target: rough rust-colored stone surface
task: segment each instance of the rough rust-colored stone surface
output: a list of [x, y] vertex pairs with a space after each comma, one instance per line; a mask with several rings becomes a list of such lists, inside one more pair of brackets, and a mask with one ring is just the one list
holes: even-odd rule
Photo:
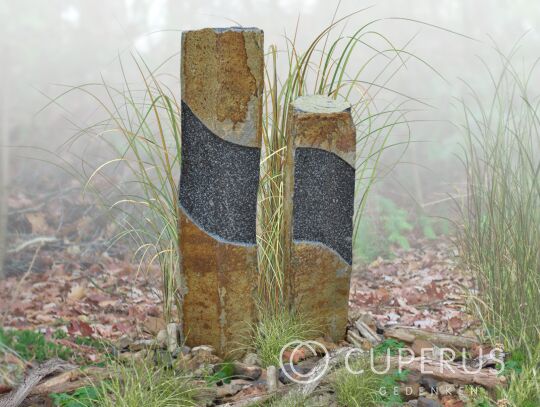
[[257, 270], [257, 257], [255, 241], [256, 205], [262, 123], [263, 61], [263, 32], [255, 28], [225, 28], [188, 31], [182, 34], [181, 76], [183, 113], [182, 122], [183, 161], [180, 182], [180, 203], [182, 209], [179, 224], [179, 238], [184, 295], [183, 313], [184, 333], [189, 346], [208, 344], [213, 345], [220, 356], [224, 356], [239, 347], [249, 323], [255, 319], [255, 307], [253, 293]]
[[244, 246], [222, 242], [204, 232], [183, 213], [180, 220], [180, 247], [182, 255], [182, 264], [187, 292], [185, 296], [183, 310], [184, 324], [187, 346], [206, 344], [213, 346], [220, 355], [225, 355], [237, 349], [247, 328], [255, 317], [253, 295], [256, 267], [256, 245]]
[[[323, 96], [317, 95], [313, 96], [306, 96], [298, 98], [293, 104], [292, 112], [295, 124], [295, 133], [294, 142], [296, 147], [315, 147], [329, 151], [337, 155], [352, 166], [355, 167], [356, 137], [356, 131], [350, 110], [350, 106], [345, 104]], [[329, 108], [329, 106], [335, 106], [339, 109], [344, 109], [340, 111]]]
[[[356, 148], [356, 134], [349, 105], [322, 96], [306, 96], [300, 98], [290, 106], [288, 128], [289, 141], [286, 158], [284, 225], [285, 229], [285, 248], [286, 268], [285, 277], [290, 293], [289, 297], [292, 304], [302, 311], [317, 318], [324, 332], [335, 341], [343, 339], [347, 322], [348, 302], [352, 257], [346, 254], [352, 251], [352, 210], [354, 202], [354, 171]], [[311, 149], [323, 150], [334, 155], [326, 160], [318, 160], [323, 168], [307, 165], [301, 168], [295, 161], [303, 155], [297, 152], [307, 152]], [[329, 175], [343, 184], [343, 188], [333, 187]], [[313, 202], [302, 208], [300, 202]], [[330, 246], [340, 250], [341, 255]], [[328, 202], [320, 205], [316, 202]], [[317, 227], [310, 227], [314, 222]]]
[[214, 134], [227, 140], [245, 146], [260, 147], [262, 119], [261, 114], [264, 82], [263, 31], [253, 28], [237, 28], [215, 29], [208, 28], [200, 30], [183, 32], [182, 45], [181, 81], [183, 101], [188, 104], [194, 113]]
[[344, 339], [347, 322], [349, 289], [350, 283], [351, 265], [347, 264], [338, 254], [324, 245], [310, 242], [295, 242], [292, 249], [293, 285], [293, 296], [295, 306], [303, 313], [314, 318], [324, 333], [331, 337], [334, 342]]

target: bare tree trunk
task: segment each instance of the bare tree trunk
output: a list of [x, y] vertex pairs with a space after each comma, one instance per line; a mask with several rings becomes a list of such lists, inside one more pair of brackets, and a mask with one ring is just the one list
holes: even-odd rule
[[[9, 159], [7, 149], [8, 141], [9, 123], [8, 100], [8, 86], [7, 69], [4, 65], [4, 72], [0, 72], [0, 80], [3, 82], [0, 88], [1, 95], [0, 116], [0, 278], [3, 278], [5, 274], [4, 269], [4, 259], [6, 251], [7, 216], [7, 195]], [[2, 54], [5, 55], [8, 62], [7, 52]]]

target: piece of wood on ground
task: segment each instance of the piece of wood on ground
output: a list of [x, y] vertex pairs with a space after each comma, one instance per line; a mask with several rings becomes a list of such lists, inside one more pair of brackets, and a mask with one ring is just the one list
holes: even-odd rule
[[363, 344], [362, 343], [363, 338], [358, 334], [356, 330], [349, 329], [347, 332], [347, 341], [353, 345], [359, 348], [364, 348]]
[[45, 380], [35, 387], [30, 393], [32, 395], [45, 395], [53, 393], [68, 393], [86, 386], [96, 384], [102, 380], [111, 377], [112, 372], [108, 368], [94, 367], [90, 367], [83, 370], [78, 369], [65, 372]]
[[394, 326], [384, 329], [384, 335], [385, 337], [399, 340], [408, 343], [412, 343], [416, 339], [422, 339], [440, 347], [463, 348], [470, 349], [473, 345], [478, 344], [478, 340], [474, 338], [462, 336], [457, 336], [445, 333], [432, 332], [417, 328], [402, 326]]
[[382, 339], [380, 335], [379, 335], [371, 328], [364, 322], [360, 319], [359, 319], [355, 322], [355, 326], [358, 330], [361, 335], [369, 341], [372, 346], [375, 346], [382, 342]]
[[[507, 382], [505, 377], [499, 375], [497, 370], [489, 368], [487, 369], [476, 369], [454, 362], [417, 358], [412, 359], [404, 358], [401, 362], [402, 369], [414, 371], [433, 378], [439, 381], [463, 385], [479, 385], [491, 389], [501, 386], [504, 387]], [[389, 363], [394, 367], [398, 367], [401, 361], [396, 357], [391, 357]], [[383, 358], [383, 364], [387, 363]]]
[[75, 369], [77, 367], [60, 359], [51, 359], [30, 371], [21, 384], [10, 393], [0, 399], [0, 407], [18, 407], [42, 380], [46, 377], [61, 372], [66, 372]]

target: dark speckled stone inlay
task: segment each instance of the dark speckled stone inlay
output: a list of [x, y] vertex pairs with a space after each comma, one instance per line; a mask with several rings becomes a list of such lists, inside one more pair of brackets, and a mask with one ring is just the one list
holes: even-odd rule
[[320, 242], [335, 250], [347, 263], [352, 264], [352, 243], [355, 175], [353, 167], [335, 154], [321, 149], [298, 147], [295, 153], [294, 193], [293, 198], [293, 234], [294, 240]]
[[182, 102], [182, 164], [179, 195], [180, 203], [187, 215], [205, 231], [227, 241], [246, 244], [256, 244], [256, 210], [259, 173], [260, 149], [242, 146], [226, 141], [215, 135], [197, 118], [186, 104]]

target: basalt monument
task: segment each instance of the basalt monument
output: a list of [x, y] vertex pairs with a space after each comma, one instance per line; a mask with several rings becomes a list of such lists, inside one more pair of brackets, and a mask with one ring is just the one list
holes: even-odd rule
[[[188, 346], [210, 344], [223, 356], [235, 349], [242, 340], [245, 328], [256, 321], [257, 315], [254, 296], [257, 277], [257, 198], [260, 170], [264, 80], [264, 60], [263, 33], [259, 28], [219, 28], [183, 31], [181, 56], [182, 158], [179, 193], [180, 212], [179, 229], [180, 261], [184, 293], [183, 310], [183, 333]], [[354, 190], [356, 133], [349, 105], [324, 96], [303, 96], [292, 103], [289, 110], [284, 186], [285, 264], [286, 289], [292, 305], [303, 312], [315, 312], [326, 335], [337, 341], [345, 336], [352, 257], [352, 222], [354, 207]]]

